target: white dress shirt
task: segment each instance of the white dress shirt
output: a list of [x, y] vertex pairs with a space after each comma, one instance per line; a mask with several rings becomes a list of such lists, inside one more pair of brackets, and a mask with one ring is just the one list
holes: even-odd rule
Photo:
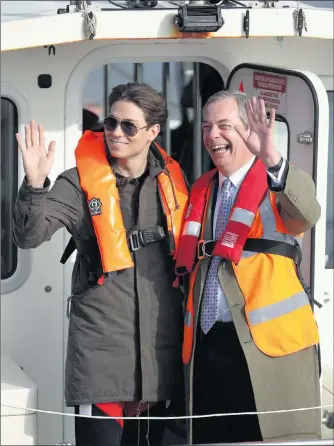
[[[230, 191], [232, 198], [232, 204], [234, 201], [241, 184], [246, 176], [254, 161], [255, 157], [253, 157], [250, 161], [239, 169], [229, 177], [232, 184]], [[228, 322], [232, 321], [231, 314], [222, 288], [219, 282], [218, 289], [218, 321]], [[215, 231], [218, 213], [219, 208], [222, 197], [222, 184], [226, 177], [219, 171], [219, 187], [216, 200], [213, 223], [213, 236], [215, 240]], [[276, 175], [271, 173], [267, 171], [268, 175], [276, 187], [281, 185], [283, 172], [285, 171], [286, 161], [284, 158], [282, 165], [280, 169]]]

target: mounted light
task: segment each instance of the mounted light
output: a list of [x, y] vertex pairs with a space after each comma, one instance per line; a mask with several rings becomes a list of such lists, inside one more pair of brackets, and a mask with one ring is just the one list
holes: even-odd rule
[[200, 6], [184, 5], [179, 8], [178, 13], [175, 17], [174, 22], [175, 24], [181, 32], [215, 32], [219, 30], [223, 25], [224, 21], [222, 17], [220, 8], [217, 6]]
[[157, 0], [127, 0], [127, 2], [126, 2], [129, 8], [152, 8], [156, 6], [157, 4]]

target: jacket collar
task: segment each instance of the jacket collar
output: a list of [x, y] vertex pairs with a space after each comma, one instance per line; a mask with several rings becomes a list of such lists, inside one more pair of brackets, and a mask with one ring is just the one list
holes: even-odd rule
[[148, 154], [148, 165], [149, 175], [153, 178], [154, 178], [164, 170], [165, 166], [165, 162], [159, 151], [155, 145], [153, 144], [152, 143], [149, 151]]

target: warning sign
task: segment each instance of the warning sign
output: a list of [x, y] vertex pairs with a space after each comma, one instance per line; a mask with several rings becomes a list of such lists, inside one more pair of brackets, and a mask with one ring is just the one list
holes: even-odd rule
[[287, 77], [278, 75], [274, 75], [266, 73], [254, 72], [253, 82], [254, 94], [264, 99], [267, 109], [275, 108], [274, 109], [279, 110], [281, 114], [286, 114], [286, 103], [287, 99], [286, 95], [287, 89]]

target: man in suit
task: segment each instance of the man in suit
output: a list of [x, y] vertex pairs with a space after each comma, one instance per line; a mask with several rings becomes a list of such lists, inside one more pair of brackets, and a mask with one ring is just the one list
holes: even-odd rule
[[[320, 216], [320, 207], [316, 199], [314, 182], [306, 173], [291, 164], [276, 150], [274, 142], [275, 110], [271, 111], [268, 121], [264, 101], [253, 97], [250, 101], [238, 93], [220, 91], [208, 99], [203, 111], [203, 141], [216, 167], [199, 178], [193, 185], [179, 248], [176, 271], [180, 275], [191, 273], [185, 320], [183, 354], [185, 369], [188, 414], [192, 415], [272, 411], [316, 406], [320, 405], [319, 371], [317, 353], [319, 338], [309, 296], [302, 280], [299, 267], [303, 233], [317, 222]], [[321, 410], [310, 410], [302, 412], [199, 418], [188, 422], [188, 440], [190, 444], [321, 438]]]

